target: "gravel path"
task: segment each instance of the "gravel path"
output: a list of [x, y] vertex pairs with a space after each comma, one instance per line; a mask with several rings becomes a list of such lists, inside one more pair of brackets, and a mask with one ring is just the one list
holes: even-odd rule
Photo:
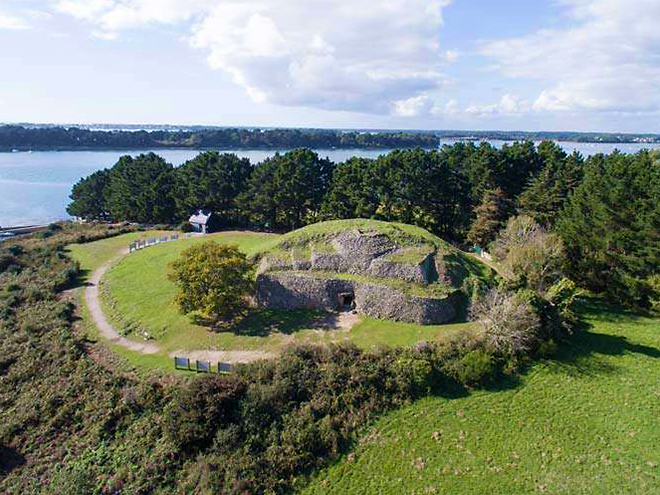
[[112, 264], [125, 255], [128, 251], [123, 251], [121, 256], [109, 261], [98, 268], [93, 272], [92, 276], [88, 282], [89, 286], [85, 290], [85, 297], [88, 308], [95, 324], [103, 336], [113, 343], [134, 351], [141, 352], [147, 354], [153, 354], [159, 351], [159, 347], [152, 343], [135, 341], [122, 337], [108, 321], [102, 311], [100, 302], [99, 285], [100, 281], [105, 273]]

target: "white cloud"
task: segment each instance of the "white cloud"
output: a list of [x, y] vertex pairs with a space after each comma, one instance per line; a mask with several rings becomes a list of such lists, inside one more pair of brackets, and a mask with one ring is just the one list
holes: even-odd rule
[[444, 54], [444, 59], [445, 59], [447, 63], [452, 64], [456, 62], [458, 60], [459, 56], [459, 52], [455, 50], [446, 50]]
[[55, 4], [55, 9], [60, 12], [68, 14], [76, 18], [92, 21], [96, 19], [100, 15], [115, 6], [114, 0], [58, 0]]
[[433, 111], [434, 106], [429, 96], [424, 94], [422, 95], [403, 100], [396, 101], [394, 104], [394, 113], [399, 116], [404, 117], [414, 117], [422, 115], [427, 115]]
[[113, 32], [101, 31], [93, 31], [92, 34], [93, 37], [107, 41], [113, 41], [117, 39], [118, 38], [118, 34]]
[[660, 3], [656, 0], [558, 0], [567, 10], [569, 27], [562, 29], [543, 30], [528, 36], [494, 42], [485, 46], [482, 53], [496, 60], [496, 68], [509, 77], [535, 79], [540, 82], [540, 93], [532, 108], [540, 112], [621, 112], [644, 113], [660, 111]]
[[505, 94], [497, 103], [486, 105], [480, 105], [472, 104], [465, 109], [465, 113], [473, 115], [517, 115], [525, 113], [530, 110], [530, 106], [528, 102], [513, 95]]
[[17, 17], [0, 12], [0, 30], [24, 30], [29, 29], [29, 25], [21, 19]]
[[437, 39], [442, 25], [442, 10], [452, 0], [364, 0], [360, 3], [337, 0], [55, 0], [57, 10], [92, 23], [97, 36], [109, 39], [124, 30], [151, 24], [187, 23], [190, 28], [189, 40], [192, 47], [207, 51], [209, 66], [227, 72], [255, 101], [316, 108], [405, 115], [428, 112], [432, 108], [427, 93], [439, 89], [445, 79], [440, 67], [457, 60], [458, 52], [441, 50]]
[[458, 102], [454, 99], [452, 99], [448, 101], [444, 107], [444, 113], [448, 115], [455, 115], [459, 113], [460, 113]]
[[51, 18], [52, 14], [49, 13], [42, 10], [34, 9], [29, 9], [25, 11], [25, 13], [29, 18], [36, 20], [47, 20]]

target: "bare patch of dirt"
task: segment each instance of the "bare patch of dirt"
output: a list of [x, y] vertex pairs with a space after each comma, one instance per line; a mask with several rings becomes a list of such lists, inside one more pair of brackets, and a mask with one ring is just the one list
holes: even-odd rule
[[360, 315], [352, 311], [350, 312], [330, 313], [322, 317], [318, 322], [316, 328], [322, 330], [339, 330], [347, 332], [360, 320]]

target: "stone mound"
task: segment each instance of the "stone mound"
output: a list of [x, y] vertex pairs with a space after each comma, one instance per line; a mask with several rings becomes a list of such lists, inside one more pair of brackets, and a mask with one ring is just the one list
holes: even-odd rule
[[351, 310], [377, 318], [425, 324], [445, 323], [455, 317], [460, 286], [464, 278], [470, 274], [461, 261], [463, 254], [426, 231], [412, 226], [365, 220], [349, 220], [319, 223], [287, 234], [281, 242], [269, 250], [258, 254], [257, 299], [260, 306], [283, 309], [311, 308], [334, 311]]

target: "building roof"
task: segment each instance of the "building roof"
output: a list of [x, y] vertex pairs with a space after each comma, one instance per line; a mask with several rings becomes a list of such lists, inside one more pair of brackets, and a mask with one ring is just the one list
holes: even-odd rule
[[207, 224], [212, 214], [211, 210], [202, 209], [198, 210], [197, 209], [189, 219], [189, 223], [193, 223], [203, 225]]

